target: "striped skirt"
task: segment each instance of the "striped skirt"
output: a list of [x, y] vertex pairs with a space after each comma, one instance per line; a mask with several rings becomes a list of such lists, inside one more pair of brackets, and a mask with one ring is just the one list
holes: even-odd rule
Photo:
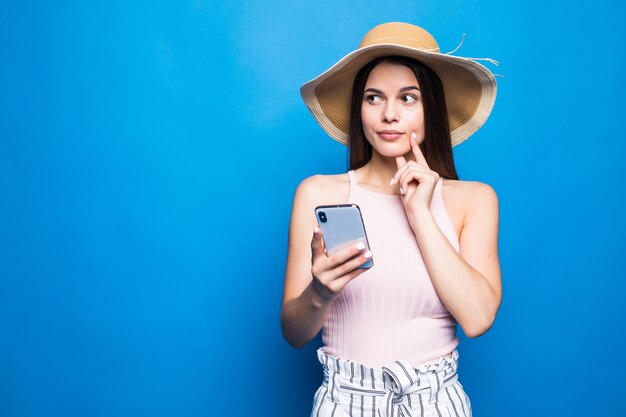
[[455, 348], [451, 356], [442, 358], [436, 363], [414, 368], [403, 360], [396, 361], [388, 366], [371, 368], [358, 363], [328, 355], [320, 349], [316, 352], [324, 370], [324, 381], [314, 395], [311, 417], [442, 417], [446, 416], [457, 417], [471, 417], [472, 413], [470, 401], [458, 379], [457, 369], [459, 353]]

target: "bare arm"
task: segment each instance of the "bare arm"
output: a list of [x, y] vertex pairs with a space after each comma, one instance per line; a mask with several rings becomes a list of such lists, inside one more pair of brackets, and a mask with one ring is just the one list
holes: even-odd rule
[[497, 250], [498, 234], [498, 201], [495, 191], [488, 185], [476, 182], [471, 184], [471, 203], [467, 210], [460, 238], [460, 254], [455, 250], [440, 230], [430, 212], [423, 211], [413, 218], [415, 234], [432, 282], [442, 302], [459, 323], [468, 337], [477, 337], [489, 330], [493, 323], [501, 302], [502, 293], [500, 269]]
[[326, 256], [322, 244], [322, 232], [312, 233], [317, 224], [314, 213], [316, 198], [323, 189], [319, 185], [319, 177], [315, 176], [306, 179], [299, 185], [295, 193], [289, 230], [288, 252], [284, 286], [283, 301], [281, 312], [281, 329], [284, 337], [293, 347], [300, 348], [314, 338], [323, 326], [327, 311], [333, 299], [337, 297], [348, 282], [366, 270], [356, 268], [367, 261], [366, 252], [354, 246], [346, 248], [331, 257]]

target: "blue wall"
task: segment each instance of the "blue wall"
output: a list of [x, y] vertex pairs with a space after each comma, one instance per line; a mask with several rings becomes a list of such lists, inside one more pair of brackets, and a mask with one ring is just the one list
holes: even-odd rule
[[504, 291], [503, 304], [493, 329], [479, 339], [462, 339], [460, 375], [477, 416], [626, 416], [626, 403], [616, 401], [624, 387], [624, 245], [623, 184], [624, 130], [624, 14], [617, 3], [590, 2], [574, 6], [566, 1], [467, 2], [457, 1], [336, 2], [259, 2], [161, 1], [138, 4], [116, 0], [105, 2], [13, 2], [2, 5], [0, 24], [0, 416], [306, 416], [310, 410], [312, 396], [322, 377], [315, 355], [320, 339], [296, 351], [281, 338], [279, 316], [291, 200], [297, 183], [311, 174], [345, 172], [345, 148], [326, 137], [300, 100], [299, 87], [356, 47], [366, 30], [385, 21], [409, 21], [425, 27], [437, 38], [443, 52], [451, 51], [467, 35], [457, 55], [499, 59], [499, 93], [494, 112], [482, 130], [454, 150], [460, 177], [492, 184], [500, 199], [500, 253]]

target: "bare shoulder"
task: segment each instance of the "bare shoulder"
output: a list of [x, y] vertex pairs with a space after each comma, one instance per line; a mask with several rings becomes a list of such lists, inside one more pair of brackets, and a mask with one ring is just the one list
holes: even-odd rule
[[477, 181], [470, 181], [447, 179], [443, 179], [443, 192], [448, 199], [453, 203], [457, 203], [468, 208], [476, 203], [485, 202], [497, 202], [497, 195], [494, 189], [488, 184]]
[[476, 181], [461, 181], [464, 182], [466, 196], [468, 197], [468, 201], [471, 207], [475, 209], [478, 208], [480, 209], [497, 207], [498, 203], [498, 198], [496, 192], [493, 187], [488, 184]]
[[318, 174], [308, 177], [301, 181], [296, 190], [295, 199], [303, 199], [311, 205], [336, 204], [341, 204], [347, 202], [349, 194], [349, 179], [347, 173], [339, 174], [328, 175]]
[[484, 182], [447, 179], [443, 179], [442, 196], [447, 210], [455, 227], [458, 236], [460, 235], [469, 214], [474, 211], [495, 211], [497, 214], [498, 206], [498, 198], [494, 188]]

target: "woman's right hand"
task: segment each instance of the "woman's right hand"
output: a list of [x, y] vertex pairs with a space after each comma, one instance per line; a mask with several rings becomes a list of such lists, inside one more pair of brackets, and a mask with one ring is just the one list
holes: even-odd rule
[[326, 255], [322, 246], [322, 233], [320, 229], [316, 227], [311, 243], [312, 255], [312, 266], [311, 271], [313, 279], [312, 283], [313, 289], [323, 303], [329, 303], [337, 297], [348, 282], [367, 270], [363, 268], [357, 268], [366, 262], [372, 257], [372, 253], [366, 249], [362, 242], [357, 242], [339, 251], [331, 256]]

